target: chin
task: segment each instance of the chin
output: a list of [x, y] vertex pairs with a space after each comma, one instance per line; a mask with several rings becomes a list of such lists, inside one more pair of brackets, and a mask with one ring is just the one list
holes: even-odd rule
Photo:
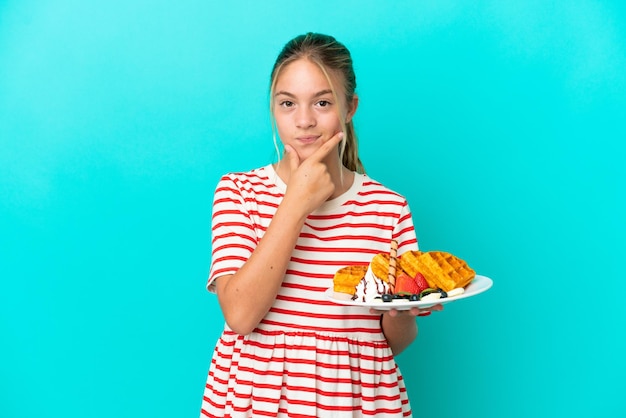
[[298, 144], [298, 146], [293, 146], [301, 160], [309, 158], [312, 155], [321, 147], [321, 141], [319, 142], [304, 145], [302, 144]]

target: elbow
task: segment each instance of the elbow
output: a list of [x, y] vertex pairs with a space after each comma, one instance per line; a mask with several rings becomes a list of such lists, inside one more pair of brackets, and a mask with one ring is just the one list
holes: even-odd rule
[[224, 319], [228, 328], [238, 334], [244, 336], [249, 334], [254, 331], [266, 313], [269, 307], [264, 310], [262, 304], [252, 297], [245, 295], [240, 295], [236, 287], [227, 286], [228, 280], [222, 280], [221, 277], [217, 283], [217, 292], [218, 299]]
[[223, 310], [224, 317], [226, 324], [230, 330], [240, 335], [244, 336], [249, 334], [253, 332], [258, 325], [260, 321], [256, 320], [247, 312], [243, 309], [230, 309], [229, 311]]
[[225, 321], [228, 328], [237, 334], [243, 336], [245, 336], [249, 334], [256, 328], [256, 324], [249, 324], [242, 321], [230, 320], [226, 318]]
[[[407, 347], [413, 343], [416, 338], [418, 333], [418, 329], [416, 321], [412, 317], [398, 318], [386, 318], [383, 314], [383, 320], [381, 323], [383, 335], [384, 335], [394, 356], [396, 356], [403, 352]], [[397, 324], [398, 319], [400, 322], [405, 321], [404, 324]]]
[[412, 338], [410, 337], [397, 342], [389, 342], [390, 348], [394, 356], [396, 356], [403, 352], [414, 342], [416, 336], [415, 334]]

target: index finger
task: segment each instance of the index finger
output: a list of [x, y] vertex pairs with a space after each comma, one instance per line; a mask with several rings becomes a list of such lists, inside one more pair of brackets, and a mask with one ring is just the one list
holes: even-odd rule
[[344, 132], [339, 132], [333, 136], [323, 143], [320, 148], [313, 153], [309, 158], [313, 160], [320, 161], [324, 159], [330, 152], [332, 150], [343, 140], [344, 136]]

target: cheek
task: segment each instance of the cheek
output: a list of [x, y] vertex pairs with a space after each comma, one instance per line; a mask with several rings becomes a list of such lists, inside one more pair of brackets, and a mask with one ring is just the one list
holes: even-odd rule
[[328, 115], [328, 116], [325, 120], [325, 126], [329, 129], [335, 131], [339, 131], [341, 128], [341, 124], [338, 115], [334, 114], [335, 115]]

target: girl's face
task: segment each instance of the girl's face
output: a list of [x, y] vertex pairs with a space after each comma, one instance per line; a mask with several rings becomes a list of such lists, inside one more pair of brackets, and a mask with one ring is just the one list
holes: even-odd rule
[[[345, 95], [340, 87], [339, 80], [333, 79], [333, 83], [338, 86], [336, 91], [338, 99], [343, 103], [336, 103], [329, 83], [324, 74], [318, 65], [306, 59], [300, 59], [289, 64], [281, 70], [275, 85], [273, 101], [274, 109], [274, 116], [281, 142], [294, 148], [302, 161], [307, 158], [327, 140], [337, 133], [341, 131], [340, 110], [346, 111]], [[346, 124], [352, 117], [357, 106], [352, 106], [344, 117]], [[331, 153], [332, 158], [336, 158], [337, 153]]]

